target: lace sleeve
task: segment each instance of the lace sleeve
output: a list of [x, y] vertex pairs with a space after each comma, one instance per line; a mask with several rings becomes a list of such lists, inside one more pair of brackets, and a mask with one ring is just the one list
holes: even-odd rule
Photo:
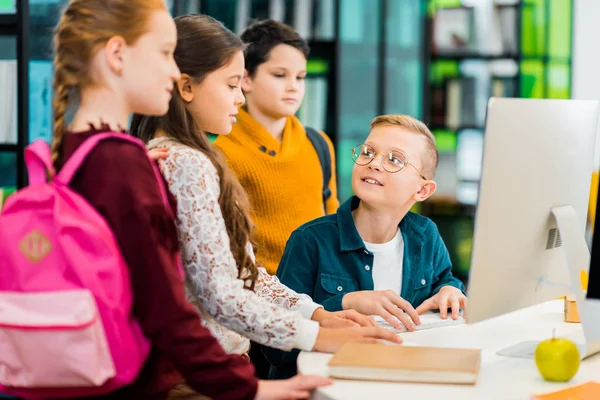
[[187, 280], [194, 298], [216, 321], [228, 328], [256, 342], [281, 349], [287, 350], [297, 346], [303, 319], [299, 313], [291, 312], [268, 302], [251, 291], [244, 289], [242, 280], [238, 279], [238, 268], [231, 252], [229, 239], [218, 201], [220, 188], [217, 172], [209, 159], [201, 152], [182, 146], [172, 146], [167, 159], [161, 162], [161, 169], [171, 191], [177, 200], [177, 215], [183, 262], [186, 269]]
[[276, 276], [268, 274], [265, 268], [259, 268], [259, 275], [255, 285], [255, 292], [261, 297], [265, 298], [271, 303], [287, 309], [301, 313], [304, 318], [311, 319], [312, 315], [316, 309], [322, 306], [312, 301], [311, 297], [305, 294], [299, 294], [290, 288], [281, 283]]

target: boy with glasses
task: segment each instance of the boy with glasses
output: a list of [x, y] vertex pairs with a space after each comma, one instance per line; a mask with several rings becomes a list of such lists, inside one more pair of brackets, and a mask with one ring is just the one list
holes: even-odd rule
[[[363, 314], [380, 316], [397, 329], [401, 329], [403, 324], [410, 332], [420, 323], [419, 314], [429, 310], [439, 310], [441, 319], [446, 319], [450, 308], [452, 319], [458, 319], [460, 308], [465, 309], [467, 301], [462, 283], [451, 274], [452, 266], [448, 252], [435, 224], [429, 219], [409, 211], [415, 203], [424, 201], [436, 192], [436, 184], [433, 178], [438, 163], [438, 153], [433, 135], [422, 122], [406, 115], [382, 115], [371, 121], [369, 136], [365, 142], [353, 149], [352, 156], [355, 163], [352, 174], [352, 186], [355, 196], [341, 205], [336, 214], [323, 217], [307, 223], [295, 230], [287, 243], [277, 274], [282, 283], [299, 293], [306, 293], [330, 312], [351, 308]], [[272, 375], [282, 377], [290, 372], [274, 371]], [[277, 364], [290, 368], [288, 356], [286, 361]]]

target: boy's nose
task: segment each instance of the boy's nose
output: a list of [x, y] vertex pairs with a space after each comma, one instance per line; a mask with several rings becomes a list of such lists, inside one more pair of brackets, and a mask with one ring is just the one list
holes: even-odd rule
[[299, 83], [297, 79], [294, 78], [290, 80], [288, 84], [288, 89], [290, 90], [297, 91], [299, 88]]
[[381, 161], [377, 158], [379, 157], [375, 157], [368, 165], [369, 168], [377, 171], [381, 171], [382, 169], [382, 159]]

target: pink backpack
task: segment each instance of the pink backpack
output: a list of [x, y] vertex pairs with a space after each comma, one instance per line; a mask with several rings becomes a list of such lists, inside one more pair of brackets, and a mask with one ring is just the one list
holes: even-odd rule
[[[102, 140], [119, 139], [145, 148], [140, 140], [123, 134], [104, 133], [92, 136], [79, 147], [58, 174], [54, 174], [49, 147], [44, 141], [35, 141], [24, 152], [31, 186], [14, 194], [8, 199], [0, 216], [0, 393], [15, 395], [26, 399], [69, 398], [104, 394], [132, 383], [138, 375], [148, 356], [150, 345], [132, 314], [132, 294], [128, 271], [113, 233], [102, 216], [68, 185], [86, 158]], [[151, 160], [165, 205], [169, 207], [167, 195], [158, 169]]]

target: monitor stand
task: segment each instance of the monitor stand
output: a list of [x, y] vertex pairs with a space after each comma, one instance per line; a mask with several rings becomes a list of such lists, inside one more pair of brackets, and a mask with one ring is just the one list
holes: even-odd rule
[[[590, 252], [585, 239], [584, 231], [580, 226], [575, 209], [571, 206], [554, 207], [551, 211], [556, 220], [562, 241], [562, 246], [565, 256], [565, 265], [569, 269], [570, 285], [564, 285], [563, 283], [540, 280], [540, 285], [568, 286], [569, 291], [574, 295], [580, 314], [581, 323], [584, 329], [584, 343], [577, 343], [582, 360], [593, 354], [600, 352], [600, 336], [594, 335], [592, 329], [599, 330], [593, 325], [598, 323], [595, 317], [585, 304], [586, 289], [583, 285], [583, 276], [589, 275], [590, 258]], [[525, 341], [498, 351], [497, 355], [522, 358], [533, 358], [535, 350], [539, 341]], [[596, 337], [598, 340], [589, 340]]]

